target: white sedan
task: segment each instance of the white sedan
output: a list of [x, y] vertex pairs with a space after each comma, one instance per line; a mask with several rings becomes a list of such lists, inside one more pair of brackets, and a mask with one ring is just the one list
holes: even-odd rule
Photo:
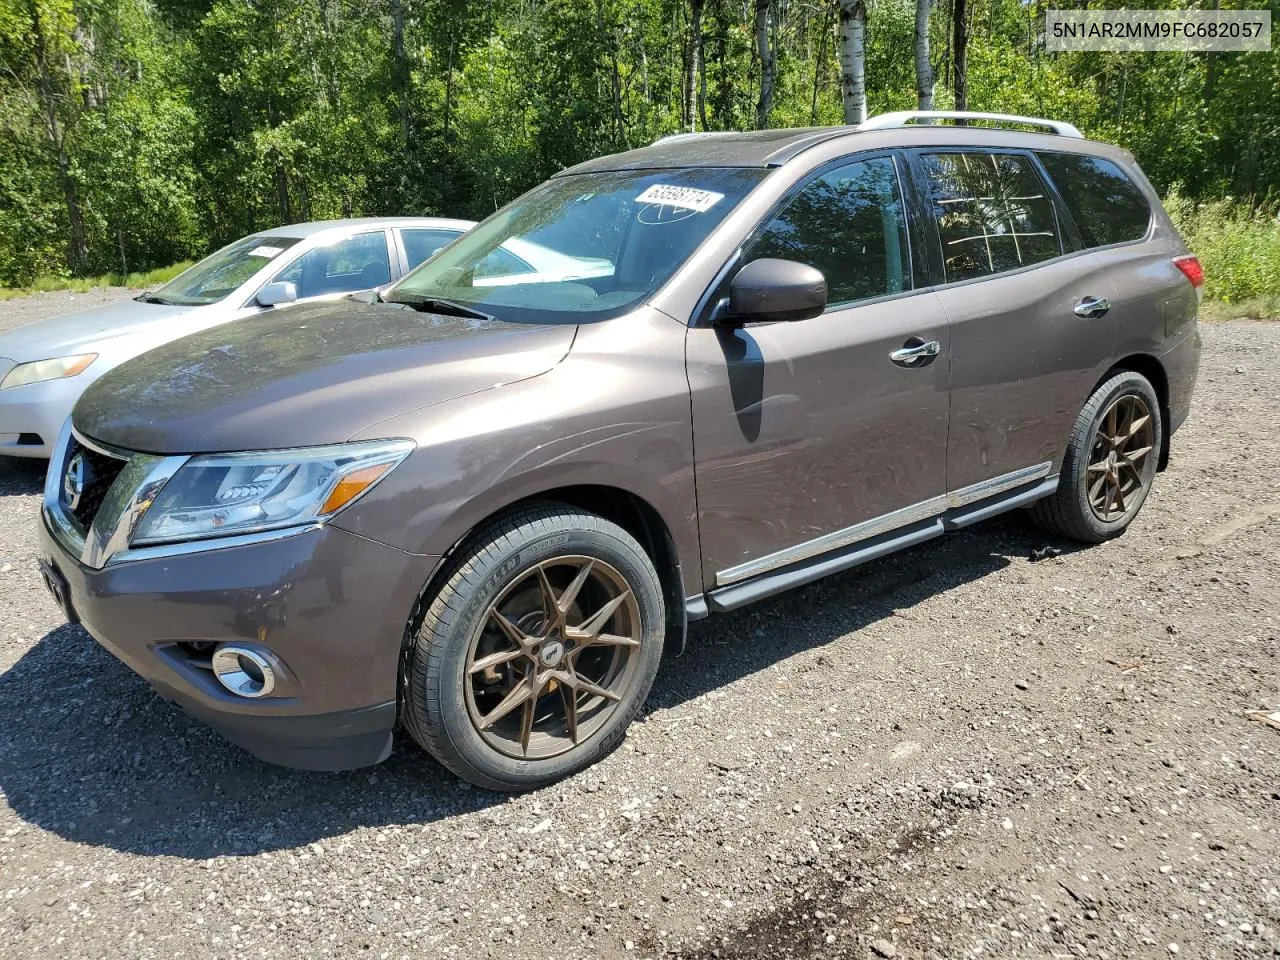
[[[0, 455], [45, 458], [76, 401], [93, 380], [128, 359], [187, 334], [230, 321], [247, 320], [290, 303], [334, 298], [391, 283], [474, 225], [472, 221], [438, 218], [368, 218], [296, 224], [267, 230], [239, 240], [215, 252], [160, 288], [135, 298], [46, 319], [0, 334]], [[494, 272], [522, 269], [516, 263]]]

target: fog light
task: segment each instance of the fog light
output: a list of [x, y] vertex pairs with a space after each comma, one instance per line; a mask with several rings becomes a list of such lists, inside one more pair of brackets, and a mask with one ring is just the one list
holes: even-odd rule
[[275, 672], [269, 661], [261, 654], [249, 648], [231, 645], [221, 645], [213, 654], [211, 664], [216, 677], [223, 687], [235, 695], [247, 698], [260, 698], [269, 695], [275, 687]]

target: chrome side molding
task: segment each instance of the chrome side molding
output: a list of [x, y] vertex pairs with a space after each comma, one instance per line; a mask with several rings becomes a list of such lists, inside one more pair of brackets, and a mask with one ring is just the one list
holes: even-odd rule
[[716, 574], [716, 586], [721, 587], [740, 582], [819, 555], [840, 549], [943, 514], [948, 510], [966, 506], [1048, 477], [1052, 467], [1051, 461], [1007, 473], [854, 525], [729, 568]]

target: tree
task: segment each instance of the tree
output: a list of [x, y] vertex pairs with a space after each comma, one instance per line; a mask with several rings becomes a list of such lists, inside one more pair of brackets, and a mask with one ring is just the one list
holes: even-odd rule
[[933, 109], [934, 77], [930, 59], [929, 22], [932, 0], [916, 0], [915, 20], [914, 57], [915, 63], [917, 104], [918, 110], [927, 111]]
[[841, 72], [841, 90], [845, 123], [860, 124], [867, 119], [866, 81], [865, 77], [867, 6], [864, 0], [840, 0], [840, 30], [839, 37]]
[[690, 0], [690, 37], [688, 57], [688, 67], [685, 88], [685, 103], [683, 120], [688, 131], [692, 132], [696, 130], [697, 121], [700, 117], [703, 129], [707, 127], [705, 108], [705, 73], [702, 66], [703, 39], [702, 34], [702, 20], [704, 0]]
[[[933, 55], [958, 105], [1069, 119], [1095, 137], [1132, 149], [1160, 191], [1176, 182], [1194, 200], [1233, 194], [1273, 207], [1280, 190], [1280, 80], [1273, 53], [1046, 54], [1039, 39], [1042, 7], [1019, 0], [953, 0], [939, 19], [932, 0], [877, 0], [875, 30], [868, 30], [870, 0], [241, 0], [0, 0], [0, 284], [22, 284], [41, 274], [79, 275], [168, 265], [287, 219], [413, 213], [481, 217], [568, 165], [682, 130], [728, 130], [859, 121], [871, 112], [929, 106], [937, 80], [929, 60]], [[945, 49], [930, 50], [930, 17]]]
[[952, 52], [953, 74], [953, 90], [956, 110], [963, 111], [968, 109], [968, 79], [967, 75], [968, 35], [966, 0], [953, 0], [953, 31]]
[[756, 111], [756, 128], [763, 129], [768, 128], [773, 107], [774, 92], [776, 76], [776, 54], [771, 37], [770, 24], [773, 0], [755, 0], [755, 13], [754, 26], [756, 49], [760, 67], [760, 88]]

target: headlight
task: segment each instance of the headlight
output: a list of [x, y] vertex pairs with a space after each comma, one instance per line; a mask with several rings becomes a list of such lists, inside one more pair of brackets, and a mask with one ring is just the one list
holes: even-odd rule
[[86, 354], [22, 363], [12, 368], [0, 382], [0, 389], [7, 389], [38, 382], [73, 377], [87, 369], [98, 357], [97, 353]]
[[187, 461], [165, 485], [145, 513], [130, 541], [132, 546], [244, 534], [298, 525], [331, 516], [366, 492], [410, 453], [415, 445], [406, 440], [351, 443], [325, 447], [196, 456]]

